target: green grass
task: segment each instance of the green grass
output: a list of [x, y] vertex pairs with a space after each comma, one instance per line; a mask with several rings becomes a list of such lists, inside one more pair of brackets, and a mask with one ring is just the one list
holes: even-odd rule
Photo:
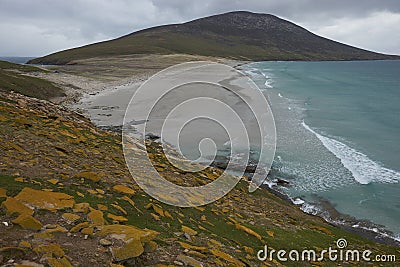
[[0, 91], [7, 92], [13, 91], [27, 96], [34, 97], [40, 99], [44, 99], [48, 100], [55, 97], [59, 97], [64, 96], [63, 90], [59, 87], [48, 81], [40, 78], [29, 76], [27, 75], [36, 72], [47, 72], [44, 70], [36, 67], [30, 66], [11, 63], [10, 62], [0, 61]]

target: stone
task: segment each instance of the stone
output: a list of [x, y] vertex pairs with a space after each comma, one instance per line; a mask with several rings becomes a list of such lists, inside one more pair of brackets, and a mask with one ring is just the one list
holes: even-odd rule
[[97, 206], [98, 210], [105, 211], [109, 210], [108, 209], [108, 207], [104, 205], [100, 204], [97, 204]]
[[120, 248], [112, 248], [112, 254], [116, 261], [121, 261], [140, 256], [144, 251], [143, 244], [139, 241], [141, 240], [133, 239]]
[[105, 191], [101, 189], [97, 188], [96, 191], [100, 194], [105, 194]]
[[7, 197], [7, 193], [6, 195], [7, 190], [2, 188], [0, 188], [0, 197]]
[[97, 236], [112, 236], [115, 238], [127, 241], [131, 239], [139, 238], [142, 243], [148, 242], [154, 239], [158, 234], [158, 232], [151, 230], [145, 229], [141, 229], [134, 226], [128, 225], [123, 225], [115, 224], [113, 225], [106, 225], [99, 227], [100, 229], [101, 230], [96, 233]]
[[165, 217], [166, 217], [172, 220], [174, 219], [171, 214], [167, 211], [164, 211], [164, 213]]
[[89, 226], [89, 222], [83, 222], [81, 223], [80, 223], [70, 229], [70, 231], [71, 233], [78, 232], [82, 229]]
[[57, 179], [50, 179], [46, 181], [48, 181], [48, 182], [54, 185], [55, 185], [60, 181]]
[[70, 223], [72, 223], [80, 219], [80, 216], [76, 214], [72, 213], [64, 213], [62, 216], [62, 218], [69, 222]]
[[260, 235], [251, 229], [245, 226], [241, 225], [237, 223], [236, 222], [235, 227], [236, 229], [241, 230], [255, 237], [261, 241], [262, 241], [262, 239], [261, 235]]
[[122, 199], [128, 202], [133, 207], [135, 207], [135, 204], [133, 200], [127, 196], [126, 195], [122, 197]]
[[45, 267], [44, 265], [33, 262], [26, 260], [22, 260], [20, 264], [16, 264], [15, 267]]
[[150, 214], [153, 218], [154, 220], [159, 221], [160, 219], [161, 218], [157, 215], [153, 213], [150, 213]]
[[100, 181], [101, 178], [102, 177], [95, 172], [92, 172], [84, 171], [86, 172], [81, 172], [75, 175], [74, 178], [81, 178], [90, 180], [94, 182], [96, 182]]
[[52, 256], [59, 258], [64, 256], [65, 253], [64, 252], [61, 247], [57, 244], [50, 244], [46, 245], [41, 245], [33, 249], [34, 252], [39, 253], [47, 253], [52, 254]]
[[90, 204], [85, 202], [83, 203], [78, 203], [73, 206], [73, 212], [78, 213], [87, 213], [89, 211], [90, 205]]
[[228, 254], [219, 250], [214, 249], [210, 251], [213, 255], [224, 260], [234, 264], [234, 266], [241, 267], [247, 266], [244, 263]]
[[103, 212], [98, 210], [92, 210], [88, 215], [89, 220], [95, 225], [98, 226], [104, 225], [105, 221], [103, 216]]
[[113, 185], [113, 190], [117, 192], [126, 194], [131, 195], [135, 193], [135, 189], [134, 191], [133, 189], [123, 185], [115, 185], [114, 187]]
[[52, 211], [59, 209], [72, 208], [75, 203], [73, 196], [64, 193], [54, 192], [48, 192], [40, 190], [31, 189], [26, 187], [14, 198], [20, 202], [39, 209], [44, 209]]
[[34, 211], [34, 210], [21, 203], [21, 202], [15, 199], [16, 198], [9, 197], [3, 202], [2, 203], [2, 207], [5, 207], [7, 214], [12, 214], [16, 213], [21, 215], [22, 214], [33, 215]]
[[88, 228], [83, 228], [81, 231], [82, 234], [87, 235], [91, 235], [89, 236], [93, 235], [94, 231], [94, 228], [92, 227], [86, 227]]
[[119, 216], [109, 213], [108, 212], [107, 217], [113, 220], [114, 221], [120, 222], [124, 222], [128, 221], [128, 219], [122, 216]]
[[99, 240], [100, 245], [105, 246], [111, 246], [112, 244], [113, 243], [109, 240], [103, 238]]
[[53, 224], [49, 225], [50, 224], [46, 225], [45, 226], [46, 230], [43, 232], [48, 233], [64, 233], [69, 231], [64, 227], [57, 224]]
[[184, 225], [182, 225], [182, 228], [181, 226], [183, 232], [188, 234], [192, 236], [197, 235], [198, 232]]
[[115, 204], [111, 204], [111, 206], [112, 206], [120, 211], [124, 214], [127, 215], [127, 213], [123, 208], [118, 205]]
[[178, 254], [177, 260], [183, 262], [185, 266], [198, 267], [203, 267], [204, 265], [200, 262], [191, 257], [181, 254], [179, 256]]
[[182, 247], [186, 249], [199, 251], [204, 252], [208, 251], [208, 248], [207, 247], [203, 247], [191, 245], [184, 242], [182, 242], [178, 241], [178, 242]]
[[25, 229], [35, 230], [39, 230], [43, 227], [42, 223], [30, 215], [26, 214], [21, 214], [23, 215], [19, 215], [16, 219], [12, 220], [12, 222], [19, 225]]
[[146, 253], [150, 253], [155, 251], [156, 250], [158, 245], [157, 244], [157, 243], [153, 241], [148, 241], [150, 242], [146, 242], [144, 245], [144, 250]]
[[20, 241], [19, 243], [19, 247], [26, 248], [31, 248], [31, 243], [27, 241]]
[[274, 232], [272, 231], [266, 230], [266, 232], [270, 237], [274, 237]]
[[53, 258], [49, 258], [47, 261], [50, 267], [72, 267], [71, 263], [69, 262], [67, 258], [63, 257], [59, 259]]

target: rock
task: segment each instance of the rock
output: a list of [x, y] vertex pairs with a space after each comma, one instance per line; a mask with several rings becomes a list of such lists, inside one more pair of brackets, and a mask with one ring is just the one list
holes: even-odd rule
[[21, 215], [22, 214], [33, 215], [34, 211], [34, 210], [21, 203], [21, 202], [15, 199], [16, 198], [9, 197], [3, 202], [1, 206], [4, 207], [5, 207], [7, 214], [12, 214], [16, 213]]
[[182, 227], [181, 227], [183, 232], [188, 234], [192, 236], [195, 235], [197, 235], [198, 232], [184, 225], [182, 225]]
[[160, 219], [161, 218], [157, 215], [153, 213], [150, 213], [150, 214], [153, 218], [154, 220], [159, 221]]
[[89, 220], [95, 225], [98, 226], [104, 225], [105, 221], [103, 217], [103, 212], [98, 210], [92, 210], [88, 215]]
[[127, 215], [127, 213], [123, 208], [118, 205], [115, 204], [111, 204], [111, 206], [112, 206], [120, 211], [124, 214]]
[[75, 175], [74, 178], [81, 178], [90, 180], [94, 182], [96, 182], [100, 181], [101, 177], [100, 175], [94, 172], [90, 172], [84, 171], [86, 172], [82, 172]]
[[154, 141], [160, 138], [160, 137], [152, 133], [149, 133], [145, 135], [145, 138], [149, 140]]
[[120, 222], [124, 222], [128, 221], [128, 219], [122, 216], [119, 216], [109, 213], [108, 212], [107, 217], [113, 220], [114, 221]]
[[19, 247], [26, 248], [31, 248], [31, 243], [27, 241], [20, 241], [19, 246]]
[[153, 252], [157, 249], [157, 245], [158, 246], [156, 242], [152, 241], [148, 241], [150, 242], [146, 242], [144, 245], [144, 251], [147, 253]]
[[274, 237], [274, 232], [272, 231], [266, 230], [266, 232], [270, 237]]
[[63, 257], [60, 259], [50, 258], [47, 260], [50, 267], [72, 267], [71, 263], [69, 262], [67, 258]]
[[105, 211], [109, 210], [108, 209], [108, 207], [104, 205], [100, 204], [97, 204], [97, 206], [98, 210]]
[[158, 232], [151, 230], [145, 229], [141, 229], [134, 226], [128, 225], [120, 225], [117, 224], [113, 225], [108, 225], [102, 226], [100, 227], [100, 231], [95, 234], [99, 236], [104, 236], [113, 235], [114, 237], [118, 237], [117, 239], [125, 240], [126, 241], [132, 238], [139, 238], [142, 243], [148, 242], [154, 239], [158, 234]]
[[244, 263], [228, 254], [219, 250], [214, 249], [210, 251], [213, 255], [217, 257], [227, 261], [234, 264], [234, 266], [238, 267], [242, 267], [247, 266]]
[[70, 213], [64, 213], [62, 216], [62, 218], [69, 222], [70, 223], [72, 223], [80, 219], [80, 216], [76, 214]]
[[55, 185], [60, 181], [57, 179], [50, 179], [46, 181], [50, 183], [54, 185]]
[[135, 193], [135, 189], [134, 191], [133, 189], [123, 185], [115, 185], [114, 187], [113, 185], [113, 190], [117, 192], [131, 195]]
[[23, 203], [36, 208], [41, 209], [46, 209], [52, 211], [59, 209], [72, 208], [75, 203], [73, 196], [64, 193], [54, 192], [48, 192], [40, 190], [37, 190], [29, 188], [25, 188], [14, 198]]
[[206, 247], [195, 246], [188, 244], [187, 243], [178, 241], [178, 242], [182, 247], [186, 249], [199, 251], [203, 252], [207, 252], [208, 250], [208, 248]]
[[133, 207], [135, 207], [135, 204], [133, 200], [127, 196], [126, 195], [122, 197], [122, 199], [128, 202]]
[[124, 241], [125, 243], [124, 245], [118, 248], [112, 248], [111, 250], [114, 257], [117, 261], [120, 261], [136, 257], [140, 255], [144, 252], [144, 243], [152, 241], [156, 237], [158, 233], [154, 231], [145, 229], [144, 230], [133, 226], [127, 225], [116, 225], [108, 225], [100, 227], [100, 231], [95, 234], [98, 236], [107, 236]]
[[200, 262], [191, 257], [181, 254], [179, 256], [178, 254], [177, 260], [182, 262], [186, 265], [184, 266], [199, 267], [203, 267], [203, 264]]
[[111, 246], [112, 244], [112, 242], [106, 239], [103, 238], [99, 240], [100, 245], [105, 246]]
[[34, 252], [39, 253], [48, 253], [52, 254], [52, 256], [59, 258], [64, 256], [65, 253], [64, 252], [61, 247], [57, 244], [50, 244], [46, 245], [41, 245], [33, 249]]
[[0, 188], [0, 197], [6, 197], [7, 196], [6, 192], [8, 191], [6, 189]]
[[244, 226], [237, 223], [235, 225], [236, 229], [241, 230], [255, 237], [261, 241], [262, 241], [262, 239], [261, 235], [260, 235], [251, 229], [249, 228]]
[[164, 213], [165, 217], [170, 218], [172, 221], [174, 219], [171, 214], [167, 211], [164, 211]]
[[15, 265], [15, 267], [45, 267], [44, 265], [29, 261], [25, 260], [24, 260], [19, 264]]
[[101, 189], [97, 188], [96, 189], [96, 190], [98, 193], [103, 195], [104, 193], [105, 195], [105, 191]]
[[91, 236], [91, 234], [92, 236], [94, 232], [94, 228], [92, 227], [86, 227], [88, 228], [83, 228], [81, 231], [82, 234]]
[[133, 239], [127, 243], [123, 246], [119, 248], [112, 248], [112, 254], [116, 261], [121, 261], [140, 256], [144, 251], [144, 249], [142, 243], [137, 239]]
[[19, 215], [16, 219], [12, 220], [13, 223], [17, 224], [26, 229], [36, 230], [40, 230], [42, 227], [43, 226], [42, 223], [30, 215], [26, 214], [21, 214], [23, 215]]
[[82, 229], [89, 226], [89, 222], [83, 222], [81, 223], [80, 223], [70, 229], [70, 231], [71, 233], [78, 232]]
[[288, 186], [290, 185], [289, 181], [288, 181], [278, 178], [276, 181], [277, 185], [284, 186]]
[[46, 231], [45, 229], [45, 233], [64, 233], [69, 231], [64, 227], [61, 226], [57, 224], [47, 224], [49, 225], [45, 225]]
[[33, 237], [35, 238], [33, 239], [42, 239], [46, 240], [47, 239], [53, 239], [54, 237], [54, 235], [50, 233], [46, 232], [42, 232], [40, 233], [35, 233]]
[[87, 213], [89, 211], [90, 205], [90, 204], [85, 202], [83, 203], [78, 203], [73, 206], [73, 212], [78, 213]]

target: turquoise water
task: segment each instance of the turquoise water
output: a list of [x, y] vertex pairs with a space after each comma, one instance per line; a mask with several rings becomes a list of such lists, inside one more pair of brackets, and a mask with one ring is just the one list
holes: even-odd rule
[[[276, 122], [278, 139], [276, 157], [274, 165], [279, 171], [278, 175], [290, 181], [291, 186], [284, 190], [291, 198], [299, 197], [307, 202], [302, 209], [312, 213], [321, 212], [320, 202], [325, 199], [339, 212], [353, 216], [359, 220], [367, 220], [377, 224], [379, 229], [385, 228], [393, 232], [393, 236], [399, 236], [400, 232], [400, 100], [400, 61], [360, 61], [356, 62], [262, 62], [246, 65], [243, 70], [248, 73], [270, 99]], [[353, 223], [353, 227], [364, 227], [362, 223]]]

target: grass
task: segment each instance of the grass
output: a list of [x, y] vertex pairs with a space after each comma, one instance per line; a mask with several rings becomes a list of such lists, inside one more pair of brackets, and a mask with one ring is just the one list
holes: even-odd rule
[[27, 96], [34, 97], [40, 99], [44, 99], [48, 100], [55, 97], [59, 97], [64, 96], [63, 90], [61, 88], [46, 80], [36, 77], [28, 76], [34, 73], [42, 72], [46, 72], [45, 70], [32, 66], [16, 64], [4, 61], [0, 61], [0, 91], [7, 92], [13, 91]]

